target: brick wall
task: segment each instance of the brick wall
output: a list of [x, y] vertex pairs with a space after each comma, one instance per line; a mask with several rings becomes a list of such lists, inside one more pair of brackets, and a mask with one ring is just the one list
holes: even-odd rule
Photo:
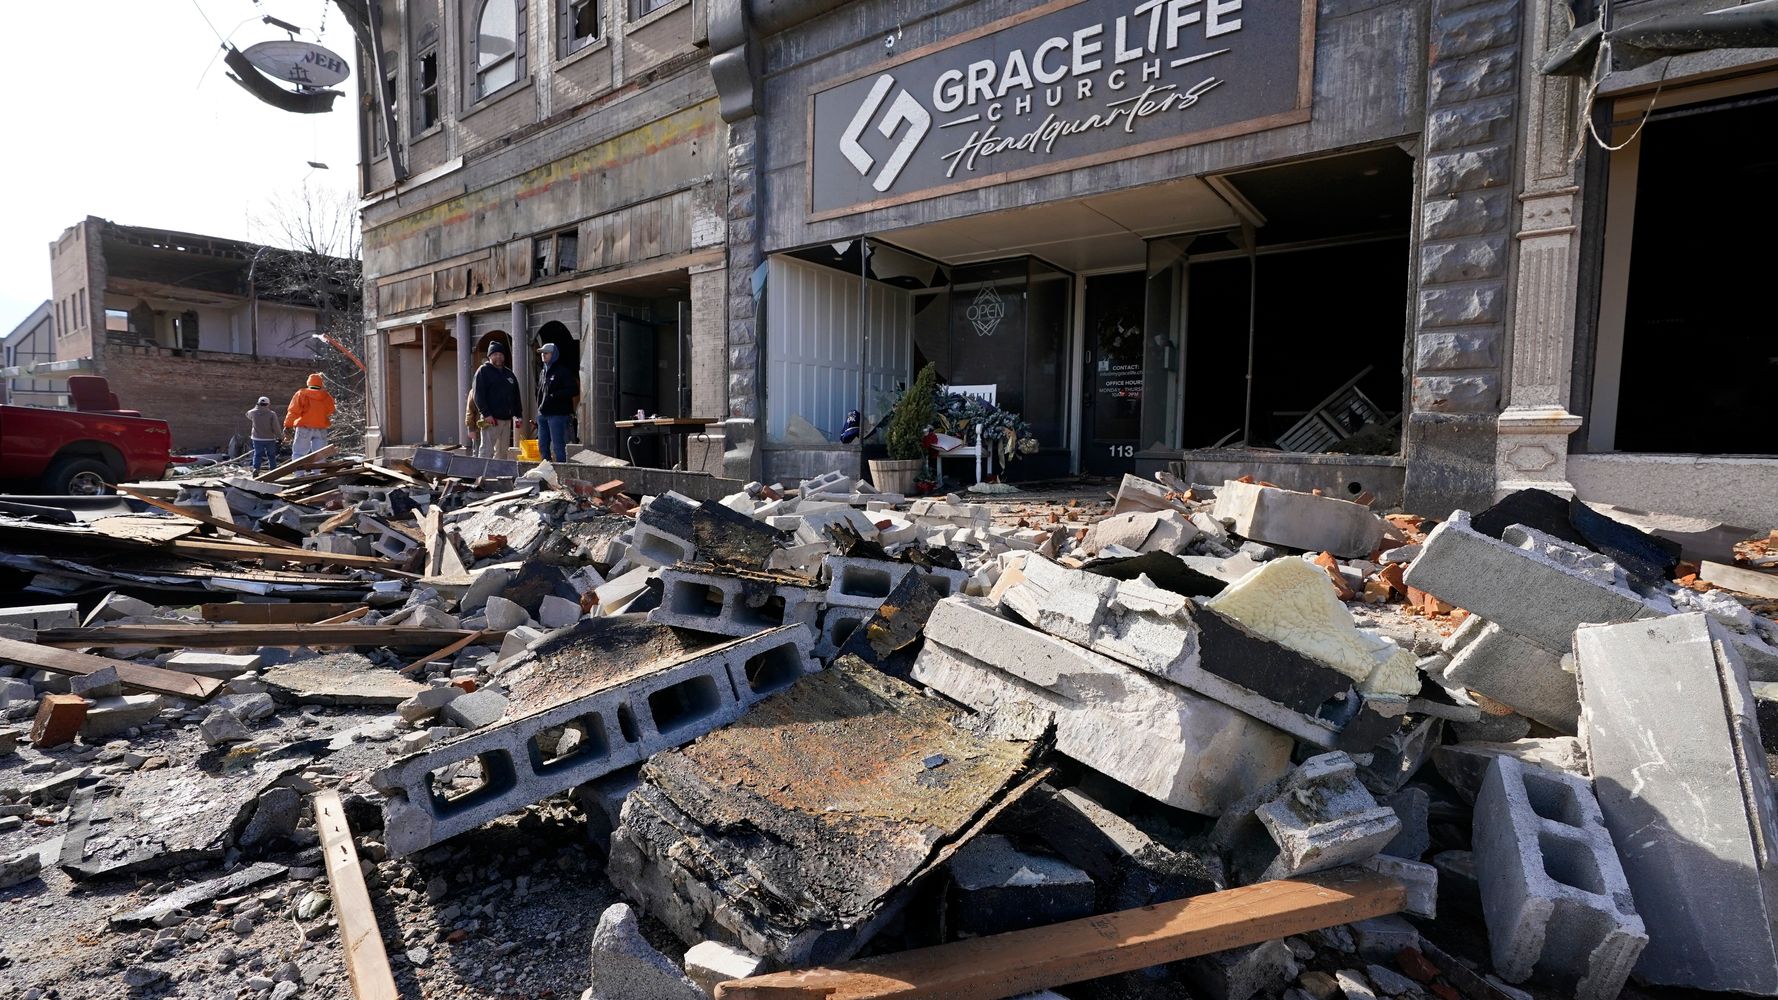
[[[223, 449], [233, 435], [246, 440], [248, 429], [245, 414], [260, 394], [270, 397], [281, 417], [293, 392], [302, 387], [316, 363], [311, 359], [273, 359], [215, 352], [177, 353], [161, 348], [107, 344], [94, 360], [125, 408], [168, 421], [175, 453]], [[357, 448], [358, 442], [341, 442], [342, 447]]]

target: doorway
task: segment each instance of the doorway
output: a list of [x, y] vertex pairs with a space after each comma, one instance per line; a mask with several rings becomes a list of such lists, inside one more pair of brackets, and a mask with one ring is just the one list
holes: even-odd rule
[[1099, 475], [1119, 475], [1134, 471], [1136, 451], [1140, 448], [1144, 371], [1144, 274], [1139, 271], [1085, 277], [1083, 298], [1084, 372], [1082, 411], [1084, 444], [1082, 465], [1086, 471]]

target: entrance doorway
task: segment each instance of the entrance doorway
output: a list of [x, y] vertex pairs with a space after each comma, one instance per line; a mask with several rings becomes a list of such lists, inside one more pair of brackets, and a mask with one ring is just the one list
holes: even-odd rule
[[1084, 372], [1082, 408], [1084, 444], [1082, 466], [1093, 474], [1116, 475], [1134, 471], [1136, 453], [1140, 447], [1144, 371], [1144, 274], [1139, 271], [1086, 277], [1083, 308]]

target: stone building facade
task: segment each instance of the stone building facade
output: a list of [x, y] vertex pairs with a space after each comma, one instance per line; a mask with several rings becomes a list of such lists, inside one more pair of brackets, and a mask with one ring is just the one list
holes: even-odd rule
[[[849, 410], [870, 429], [921, 364], [935, 363], [944, 382], [1020, 413], [1036, 443], [1011, 478], [1168, 469], [1201, 482], [1246, 473], [1440, 516], [1530, 484], [1615, 504], [1763, 523], [1776, 521], [1773, 448], [1753, 431], [1765, 356], [1751, 278], [1698, 307], [1663, 276], [1711, 267], [1742, 276], [1772, 252], [1726, 256], [1744, 222], [1731, 210], [1692, 219], [1713, 250], [1674, 257], [1688, 233], [1645, 192], [1699, 184], [1672, 150], [1755, 128], [1778, 102], [1773, 50], [1715, 50], [1633, 62], [1613, 49], [1567, 76], [1544, 71], [1573, 28], [1571, 6], [1544, 0], [1316, 0], [1285, 7], [1234, 0], [986, 0], [923, 6], [872, 0], [693, 0], [598, 10], [593, 40], [562, 56], [587, 7], [558, 0], [516, 2], [520, 56], [483, 98], [466, 26], [488, 10], [479, 0], [434, 5], [412, 0], [383, 23], [398, 156], [377, 152], [378, 126], [367, 120], [365, 233], [383, 392], [374, 444], [448, 441], [467, 370], [492, 334], [574, 338], [584, 383], [581, 442], [609, 452], [628, 445], [608, 424], [636, 408], [722, 419], [692, 463], [745, 481], [860, 469], [877, 444], [840, 441]], [[1636, 404], [1660, 383], [1662, 330], [1685, 330], [1689, 407], [1710, 415], [1692, 430], [1664, 425]], [[549, 275], [539, 238], [572, 231], [577, 267]], [[655, 394], [630, 359], [654, 328]], [[1758, 158], [1726, 148], [1720, 155], [1755, 190]], [[416, 92], [440, 79], [426, 123], [414, 122]], [[1635, 0], [1636, 16], [1660, 15], [1668, 0]], [[423, 52], [439, 52], [442, 69], [414, 70]]]

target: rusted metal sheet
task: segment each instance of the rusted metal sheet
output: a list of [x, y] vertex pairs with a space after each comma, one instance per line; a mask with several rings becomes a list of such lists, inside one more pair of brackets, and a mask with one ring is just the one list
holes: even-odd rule
[[1047, 735], [1028, 730], [1014, 740], [984, 734], [982, 722], [850, 656], [841, 656], [828, 671], [808, 676], [758, 705], [739, 723], [706, 735], [685, 748], [656, 754], [643, 769], [643, 784], [629, 796], [607, 869], [614, 882], [687, 941], [715, 936], [787, 964], [836, 961], [852, 955], [905, 900], [911, 886], [1038, 780], [1035, 763]]
[[515, 717], [544, 709], [626, 681], [724, 641], [721, 637], [650, 623], [638, 615], [582, 619], [573, 626], [542, 641], [507, 675], [511, 701], [508, 712]]

